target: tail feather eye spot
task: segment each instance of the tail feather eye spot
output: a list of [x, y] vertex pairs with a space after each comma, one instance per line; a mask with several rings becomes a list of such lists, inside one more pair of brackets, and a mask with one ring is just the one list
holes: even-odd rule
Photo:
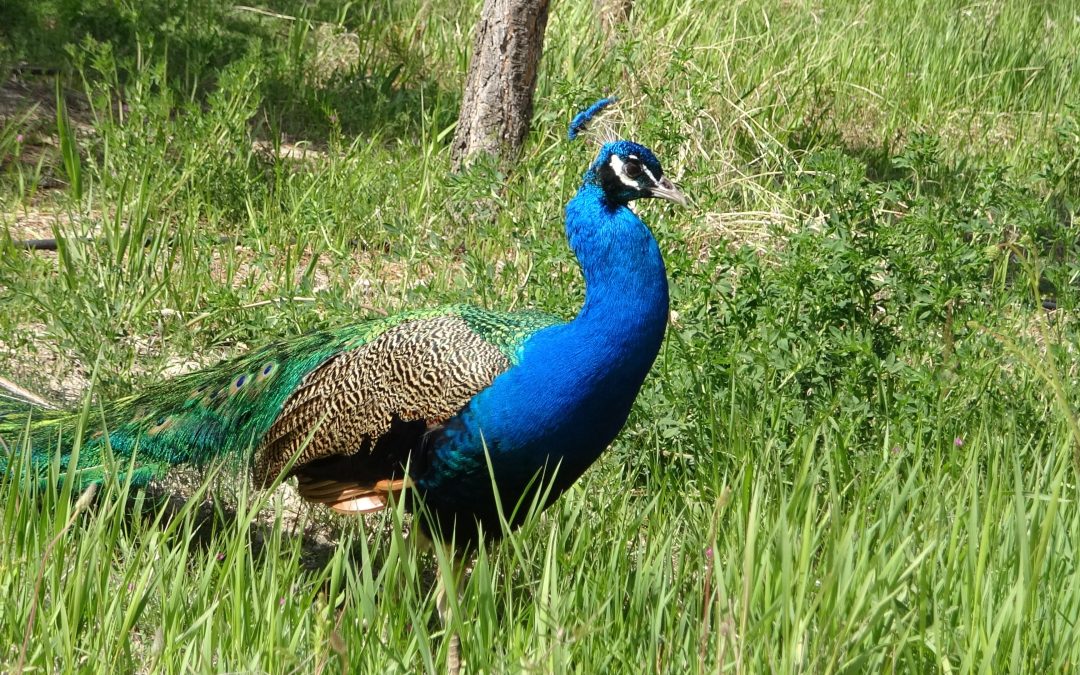
[[256, 376], [256, 381], [261, 382], [273, 376], [276, 372], [277, 368], [277, 364], [273, 362], [266, 362], [260, 369]]
[[249, 375], [245, 374], [241, 374], [232, 381], [229, 392], [232, 395], [240, 391], [249, 381]]

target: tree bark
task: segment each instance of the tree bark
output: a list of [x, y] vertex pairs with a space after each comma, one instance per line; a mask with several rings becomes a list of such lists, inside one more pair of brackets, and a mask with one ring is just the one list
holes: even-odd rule
[[471, 156], [479, 152], [491, 154], [504, 160], [514, 158], [520, 150], [529, 128], [533, 107], [533, 100], [548, 14], [549, 0], [485, 0], [477, 28], [458, 122], [450, 154], [457, 169]]

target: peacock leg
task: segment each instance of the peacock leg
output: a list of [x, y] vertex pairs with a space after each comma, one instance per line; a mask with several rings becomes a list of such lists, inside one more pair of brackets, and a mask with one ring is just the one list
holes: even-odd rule
[[[446, 545], [442, 547], [446, 558], [440, 561], [440, 569], [436, 592], [436, 606], [440, 621], [446, 632], [448, 641], [447, 664], [446, 672], [450, 675], [459, 675], [461, 666], [460, 641], [459, 635], [453, 624], [453, 609], [461, 594], [464, 569], [464, 560], [454, 556], [450, 546]], [[450, 601], [448, 589], [453, 589], [454, 594], [454, 601]]]
[[447, 667], [446, 671], [448, 675], [459, 675], [461, 666], [460, 637], [452, 625], [453, 615], [453, 603], [449, 599], [448, 587], [455, 590], [455, 602], [460, 598], [464, 574], [465, 560], [456, 554], [452, 545], [435, 541], [419, 527], [415, 527], [410, 535], [416, 539], [415, 551], [431, 551], [436, 555], [439, 571], [435, 590], [436, 608], [441, 624], [446, 632], [448, 640]]

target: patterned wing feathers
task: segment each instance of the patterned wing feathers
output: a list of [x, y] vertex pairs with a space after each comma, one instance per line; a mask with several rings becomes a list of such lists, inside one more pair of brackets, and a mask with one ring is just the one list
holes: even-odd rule
[[291, 474], [310, 462], [336, 455], [349, 455], [370, 450], [378, 439], [389, 432], [395, 419], [407, 422], [421, 419], [433, 425], [454, 415], [511, 364], [501, 350], [478, 335], [460, 316], [446, 315], [408, 321], [390, 328], [366, 344], [333, 357], [306, 375], [284, 404], [256, 452], [254, 470], [255, 483], [268, 484], [292, 462]]

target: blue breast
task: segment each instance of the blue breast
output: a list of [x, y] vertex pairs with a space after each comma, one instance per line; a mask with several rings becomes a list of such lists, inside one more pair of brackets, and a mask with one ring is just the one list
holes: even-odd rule
[[475, 538], [474, 522], [480, 520], [486, 536], [498, 536], [499, 528], [488, 462], [493, 470], [505, 514], [509, 516], [523, 497], [530, 502], [540, 474], [551, 486], [548, 503], [570, 486], [598, 457], [624, 425], [633, 402], [659, 350], [668, 317], [668, 288], [663, 262], [656, 241], [644, 223], [626, 206], [606, 203], [599, 188], [587, 183], [567, 206], [567, 235], [580, 263], [586, 284], [585, 303], [575, 320], [538, 331], [523, 344], [517, 364], [498, 377], [433, 438], [429, 464], [415, 480], [426, 504], [445, 532], [455, 520], [458, 541]]

